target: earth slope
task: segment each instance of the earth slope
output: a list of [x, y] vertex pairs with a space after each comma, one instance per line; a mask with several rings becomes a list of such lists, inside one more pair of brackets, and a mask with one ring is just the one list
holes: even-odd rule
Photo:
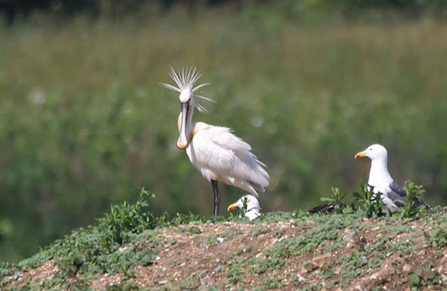
[[[369, 290], [373, 289], [408, 290], [415, 288], [426, 290], [447, 289], [447, 216], [444, 208], [410, 220], [403, 220], [393, 217], [373, 219], [363, 218], [360, 214], [308, 215], [277, 214], [261, 216], [255, 223], [236, 217], [234, 221], [212, 222], [196, 222], [144, 231], [133, 237], [130, 243], [121, 246], [115, 250], [116, 260], [135, 261], [122, 270], [104, 267], [102, 272], [93, 267], [101, 264], [100, 255], [89, 261], [71, 260], [58, 255], [39, 262], [35, 260], [33, 268], [13, 268], [1, 278], [3, 288], [58, 288], [112, 290], [130, 290], [144, 288], [152, 290], [264, 290], [268, 289], [339, 290]], [[109, 267], [120, 262], [111, 260]]]

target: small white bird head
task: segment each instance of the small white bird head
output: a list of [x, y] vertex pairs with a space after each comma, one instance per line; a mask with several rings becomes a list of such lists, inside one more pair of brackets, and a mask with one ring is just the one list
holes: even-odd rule
[[183, 103], [190, 102], [195, 99], [192, 91], [188, 89], [184, 89], [186, 90], [181, 91], [179, 97], [180, 102]]
[[251, 195], [246, 195], [242, 197], [236, 202], [228, 206], [228, 211], [231, 211], [235, 209], [243, 209], [244, 211], [244, 216], [252, 220], [260, 216], [260, 206], [259, 202], [255, 196]]
[[355, 155], [355, 158], [367, 157], [374, 161], [375, 160], [380, 160], [385, 162], [386, 163], [388, 158], [388, 154], [386, 148], [383, 146], [379, 144], [373, 144], [363, 151], [359, 152]]
[[196, 92], [201, 88], [210, 84], [208, 83], [203, 83], [194, 87], [195, 83], [199, 80], [202, 75], [200, 72], [197, 72], [195, 67], [185, 68], [180, 69], [178, 73], [171, 67], [170, 76], [178, 87], [164, 83], [159, 83], [164, 87], [180, 93], [179, 98], [181, 105], [181, 111], [178, 119], [179, 135], [177, 142], [177, 146], [180, 150], [186, 148], [190, 140], [189, 136], [192, 130], [192, 119], [194, 108], [195, 107], [201, 112], [207, 112], [207, 110], [201, 105], [195, 102], [195, 97], [197, 97], [209, 101], [214, 102], [213, 100], [203, 96], [196, 95]]

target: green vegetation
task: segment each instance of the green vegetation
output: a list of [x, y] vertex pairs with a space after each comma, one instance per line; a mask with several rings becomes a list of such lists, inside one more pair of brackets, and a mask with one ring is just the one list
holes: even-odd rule
[[[95, 224], [85, 229], [81, 228], [74, 231], [70, 235], [56, 241], [36, 255], [15, 265], [3, 266], [1, 273], [4, 277], [11, 270], [17, 269], [21, 270], [38, 267], [48, 260], [54, 260], [59, 269], [56, 275], [50, 280], [44, 281], [41, 287], [52, 288], [64, 283], [68, 278], [76, 278], [75, 282], [71, 287], [84, 288], [89, 285], [96, 274], [101, 273], [115, 274], [120, 273], [127, 277], [135, 277], [135, 268], [139, 265], [147, 265], [152, 264], [158, 251], [157, 247], [160, 243], [160, 238], [155, 237], [158, 232], [154, 230], [156, 219], [146, 207], [150, 205], [146, 199], [154, 197], [142, 188], [139, 200], [134, 204], [125, 203], [111, 207], [110, 211]], [[1, 286], [7, 284], [9, 280], [2, 280]], [[34, 285], [30, 281], [29, 288]], [[78, 274], [83, 278], [77, 278]]]
[[154, 228], [157, 220], [153, 214], [147, 210], [149, 203], [147, 202], [147, 198], [153, 198], [156, 196], [148, 193], [143, 187], [140, 193], [140, 199], [134, 204], [129, 204], [128, 202], [124, 201], [122, 205], [115, 205], [111, 207], [110, 212], [106, 213], [105, 217], [99, 220], [99, 224], [107, 226], [107, 230], [110, 234], [111, 240], [121, 245], [128, 242], [129, 238], [128, 239], [129, 234], [140, 233], [144, 230]]
[[404, 189], [407, 194], [408, 194], [405, 199], [404, 206], [399, 209], [400, 215], [403, 217], [410, 217], [423, 213], [426, 209], [424, 205], [422, 205], [418, 207], [415, 206], [415, 201], [420, 199], [425, 192], [422, 185], [416, 185], [412, 182], [408, 180], [407, 180], [404, 185]]
[[[340, 189], [332, 187], [332, 196], [328, 197], [322, 197], [321, 200], [328, 203], [321, 206], [318, 206], [308, 211], [323, 213], [334, 212], [338, 214], [351, 213], [358, 211], [362, 211], [365, 217], [371, 218], [392, 214], [382, 200], [380, 192], [376, 194], [374, 192], [374, 188], [362, 183], [360, 192], [351, 192], [350, 197], [348, 193], [341, 194]], [[416, 206], [415, 201], [419, 201], [422, 199], [422, 195], [425, 191], [421, 185], [415, 185], [412, 181], [407, 180], [404, 185], [404, 190], [409, 194], [405, 197], [405, 201], [399, 201], [400, 208], [396, 211], [396, 215], [402, 218], [410, 218], [428, 211], [424, 205]], [[352, 199], [350, 201], [346, 202], [347, 197]], [[318, 208], [318, 212], [314, 210]]]
[[435, 247], [442, 246], [446, 246], [447, 244], [447, 232], [445, 229], [437, 227], [437, 228], [434, 229], [431, 235], [425, 231], [424, 234], [427, 242]]
[[344, 209], [346, 209], [346, 202], [342, 199], [346, 198], [348, 194], [347, 193], [341, 194], [340, 190], [337, 188], [333, 187], [331, 188], [332, 194], [332, 196], [328, 197], [323, 197], [322, 196], [321, 201], [328, 202], [328, 205], [333, 206], [333, 210], [337, 213], [343, 213]]
[[270, 229], [267, 227], [258, 227], [260, 228], [255, 228], [252, 230], [252, 234], [255, 236], [256, 236], [270, 232]]
[[[390, 151], [390, 172], [397, 181], [409, 179], [425, 186], [427, 201], [434, 205], [446, 203], [447, 179], [447, 99], [445, 48], [447, 44], [447, 30], [444, 23], [427, 15], [415, 20], [405, 16], [377, 12], [354, 14], [319, 12], [299, 5], [315, 3], [315, 8], [326, 5], [327, 1], [278, 1], [282, 4], [267, 6], [247, 5], [238, 10], [196, 8], [190, 11], [179, 6], [161, 16], [151, 14], [119, 20], [106, 18], [94, 21], [81, 15], [62, 22], [33, 14], [27, 22], [18, 21], [11, 26], [0, 26], [0, 154], [0, 257], [2, 261], [17, 262], [73, 230], [90, 224], [113, 204], [139, 200], [130, 190], [143, 186], [154, 191], [153, 212], [158, 215], [167, 212], [170, 218], [188, 219], [188, 213], [210, 216], [212, 205], [211, 187], [190, 164], [184, 152], [175, 148], [176, 126], [179, 102], [175, 94], [160, 87], [158, 82], [169, 82], [168, 69], [193, 64], [204, 73], [202, 81], [211, 83], [202, 93], [218, 102], [207, 105], [211, 114], [196, 113], [194, 119], [233, 128], [236, 134], [251, 144], [254, 152], [268, 167], [272, 182], [260, 199], [263, 211], [295, 211], [313, 206], [335, 186], [353, 192], [367, 176], [369, 161], [355, 161], [352, 154], [374, 142], [381, 142]], [[221, 185], [222, 205], [235, 201], [245, 193], [233, 187]]]
[[428, 262], [420, 271], [416, 272], [409, 272], [408, 276], [410, 283], [410, 288], [421, 288], [419, 287], [430, 285], [434, 285], [442, 281], [442, 278], [438, 272], [432, 270], [432, 265]]
[[[57, 240], [34, 256], [15, 265], [4, 263], [0, 266], [0, 288], [19, 278], [29, 268], [36, 268], [49, 261], [53, 261], [58, 268], [54, 275], [39, 283], [28, 280], [24, 288], [31, 290], [57, 288], [86, 289], [101, 275], [118, 275], [120, 282], [109, 288], [129, 290], [138, 289], [138, 284], [132, 281], [142, 277], [135, 272], [138, 266], [151, 266], [166, 247], [171, 248], [177, 246], [178, 240], [162, 235], [164, 228], [171, 227], [186, 230], [188, 242], [195, 237], [199, 253], [204, 254], [199, 261], [201, 267], [177, 282], [179, 288], [198, 288], [207, 271], [203, 266], [209, 264], [214, 268], [214, 258], [202, 250], [202, 246], [218, 244], [218, 236], [238, 243], [240, 235], [254, 237], [253, 245], [219, 256], [219, 272], [223, 272], [224, 280], [214, 287], [223, 288], [230, 285], [241, 289], [244, 284], [263, 290], [282, 287], [292, 284], [311, 290], [338, 287], [345, 288], [359, 276], [374, 274], [383, 269], [383, 262], [393, 255], [390, 273], [404, 279], [393, 282], [394, 288], [403, 284], [415, 288], [431, 285], [442, 286], [443, 278], [433, 266], [433, 259], [429, 263], [423, 255], [422, 268], [404, 274], [400, 271], [407, 257], [428, 248], [420, 244], [416, 250], [416, 236], [423, 237], [422, 230], [429, 229], [424, 234], [427, 242], [438, 248], [432, 258], [440, 260], [444, 255], [441, 248], [447, 246], [444, 229], [447, 224], [447, 216], [441, 212], [427, 214], [418, 218], [423, 221], [423, 228], [418, 230], [397, 216], [384, 216], [365, 222], [365, 212], [360, 208], [350, 213], [326, 215], [311, 215], [301, 212], [296, 213], [292, 229], [284, 228], [285, 236], [277, 229], [269, 231], [277, 222], [290, 223], [290, 217], [287, 213], [279, 215], [264, 214], [249, 224], [245, 219], [235, 221], [250, 227], [251, 231], [244, 232], [231, 228], [216, 234], [210, 235], [202, 230], [207, 221], [197, 216], [179, 224], [177, 218], [170, 219], [167, 214], [158, 217], [150, 209], [155, 197], [141, 188], [139, 201], [112, 206], [109, 211], [92, 226], [76, 230], [62, 239]], [[361, 239], [346, 240], [346, 228], [357, 231], [367, 236], [369, 231], [377, 229], [379, 224], [380, 230], [365, 240], [365, 246], [360, 246]], [[194, 264], [194, 260], [187, 257], [179, 257], [165, 262], [171, 268], [181, 267], [182, 262]], [[261, 246], [255, 240], [262, 234], [276, 240], [282, 238], [271, 245]], [[293, 279], [293, 284], [287, 279], [303, 271], [310, 276], [305, 279]], [[378, 277], [370, 287], [379, 287], [389, 282]], [[155, 280], [151, 284], [162, 291], [170, 288]], [[247, 275], [266, 276], [250, 283]], [[133, 219], [125, 219], [116, 213], [125, 213]], [[231, 218], [216, 223], [228, 224]], [[275, 221], [271, 222], [269, 216], [275, 216]], [[356, 247], [346, 245], [350, 243]]]
[[374, 188], [367, 185], [368, 184], [363, 184], [361, 193], [353, 192], [353, 196], [355, 197], [355, 202], [360, 205], [363, 210], [366, 217], [376, 217], [384, 215], [384, 211], [387, 209], [385, 204], [382, 200], [381, 193], [374, 194]]
[[273, 278], [269, 279], [265, 280], [267, 281], [262, 282], [263, 285], [261, 289], [259, 290], [263, 290], [276, 289], [286, 287], [286, 284], [285, 284], [281, 282], [281, 278]]

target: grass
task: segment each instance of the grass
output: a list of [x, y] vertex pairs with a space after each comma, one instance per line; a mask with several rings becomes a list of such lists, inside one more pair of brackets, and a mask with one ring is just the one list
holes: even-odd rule
[[423, 286], [433, 285], [443, 280], [442, 279], [441, 275], [436, 271], [432, 271], [432, 266], [429, 262], [423, 268], [423, 269], [417, 272], [410, 272], [408, 275], [409, 281], [410, 279], [410, 284], [409, 284], [411, 288], [420, 288]]
[[[444, 194], [447, 188], [446, 86], [447, 65], [444, 60], [447, 35], [445, 24], [425, 17], [417, 21], [389, 22], [300, 21], [289, 9], [264, 9], [251, 6], [239, 12], [204, 10], [192, 17], [180, 9], [161, 17], [118, 23], [102, 20], [92, 23], [80, 17], [62, 25], [20, 23], [10, 28], [0, 27], [0, 148], [0, 168], [5, 169], [0, 180], [0, 225], [0, 257], [5, 261], [17, 262], [73, 229], [90, 224], [113, 203], [138, 200], [138, 195], [129, 195], [129, 190], [144, 185], [158, 195], [153, 205], [155, 213], [191, 213], [211, 216], [211, 187], [190, 164], [184, 153], [175, 148], [178, 100], [176, 95], [160, 87], [158, 82], [169, 82], [169, 66], [195, 65], [204, 73], [203, 81], [212, 83], [203, 93], [216, 100], [218, 104], [209, 106], [211, 115], [195, 114], [196, 120], [232, 127], [235, 133], [251, 144], [254, 152], [267, 166], [272, 181], [261, 201], [263, 211], [293, 211], [313, 206], [334, 186], [351, 191], [367, 176], [369, 162], [353, 160], [352, 155], [375, 141], [386, 145], [390, 154], [390, 171], [396, 180], [402, 182], [407, 178], [426, 186], [428, 200], [433, 204], [447, 202]], [[221, 185], [223, 205], [236, 201], [244, 191]]]
[[[197, 236], [196, 242], [207, 245], [216, 244], [218, 237], [237, 242], [243, 234], [255, 238], [261, 235], [271, 236], [276, 242], [268, 246], [256, 244], [232, 251], [227, 259], [220, 257], [220, 271], [226, 279], [220, 283], [221, 288], [231, 286], [239, 288], [249, 286], [264, 290], [284, 287], [291, 283], [289, 279], [297, 274], [296, 268], [303, 268], [309, 277], [305, 281], [293, 279], [294, 284], [303, 290], [316, 290], [337, 287], [346, 288], [354, 280], [361, 276], [373, 274], [383, 269], [383, 262], [392, 255], [394, 259], [390, 264], [395, 268], [392, 275], [403, 279], [393, 282], [395, 287], [405, 284], [418, 289], [423, 286], [443, 284], [442, 276], [433, 266], [432, 261], [424, 261], [420, 269], [403, 274], [400, 270], [403, 265], [408, 263], [405, 258], [416, 253], [416, 237], [422, 235], [398, 216], [374, 216], [365, 223], [365, 213], [360, 207], [356, 212], [327, 215], [316, 214], [312, 215], [301, 212], [295, 214], [294, 223], [298, 231], [294, 232], [283, 229], [280, 237], [278, 229], [270, 230], [278, 222], [290, 222], [290, 217], [288, 213], [272, 215], [273, 221], [265, 214], [249, 224], [252, 231], [245, 233], [239, 230], [229, 229], [219, 234], [209, 235], [200, 229], [209, 222], [199, 216], [190, 217], [179, 224], [178, 217], [169, 219], [167, 214], [160, 217], [155, 216], [150, 208], [155, 197], [142, 188], [139, 200], [132, 204], [124, 203], [111, 207], [109, 211], [93, 225], [83, 229], [79, 229], [62, 239], [56, 241], [32, 257], [15, 265], [3, 263], [0, 269], [0, 287], [4, 287], [16, 278], [10, 274], [21, 275], [26, 269], [38, 267], [49, 260], [53, 260], [58, 269], [54, 276], [39, 283], [33, 283], [30, 279], [25, 287], [31, 290], [56, 288], [83, 289], [88, 288], [97, 277], [103, 274], [119, 274], [122, 281], [117, 285], [110, 287], [131, 290], [138, 287], [132, 280], [138, 278], [135, 268], [153, 265], [156, 257], [165, 248], [175, 248], [178, 244], [177, 240], [161, 235], [163, 228], [177, 228], [186, 230], [191, 240]], [[424, 228], [419, 231], [432, 230], [424, 232], [426, 243], [436, 248], [434, 258], [441, 259], [445, 254], [441, 248], [446, 246], [444, 229], [447, 222], [446, 216], [439, 212], [417, 217], [423, 222]], [[209, 264], [214, 268], [212, 256], [206, 256], [199, 261], [201, 268], [178, 281], [178, 288], [198, 288], [201, 284], [201, 278], [210, 272], [203, 266]], [[367, 237], [368, 244], [364, 247], [358, 248], [346, 247], [345, 235], [347, 230], [355, 230], [366, 235], [369, 231], [376, 230], [375, 236]], [[179, 267], [185, 258], [168, 259], [169, 268]], [[379, 288], [389, 281], [379, 279], [371, 281], [371, 288]], [[256, 280], [248, 285], [248, 274], [263, 276], [261, 280]], [[132, 221], [112, 213], [131, 213]], [[320, 263], [314, 259], [328, 253], [332, 255]], [[234, 218], [229, 218], [215, 223], [227, 223]], [[235, 219], [236, 223], [247, 224], [244, 220]], [[159, 290], [170, 289], [166, 286], [158, 285]], [[190, 264], [195, 263], [192, 259], [185, 257]], [[298, 259], [301, 263], [295, 264]]]
[[432, 235], [428, 234], [429, 233], [424, 232], [424, 236], [425, 236], [427, 242], [435, 247], [442, 246], [446, 246], [447, 244], [447, 233], [445, 230], [445, 229], [437, 227], [433, 230]]

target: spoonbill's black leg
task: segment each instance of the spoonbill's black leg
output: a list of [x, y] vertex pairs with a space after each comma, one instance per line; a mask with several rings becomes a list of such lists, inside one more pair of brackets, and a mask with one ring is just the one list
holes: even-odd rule
[[213, 188], [214, 200], [214, 216], [216, 219], [219, 213], [220, 201], [221, 200], [218, 187], [218, 182], [215, 180], [211, 180], [212, 188]]

